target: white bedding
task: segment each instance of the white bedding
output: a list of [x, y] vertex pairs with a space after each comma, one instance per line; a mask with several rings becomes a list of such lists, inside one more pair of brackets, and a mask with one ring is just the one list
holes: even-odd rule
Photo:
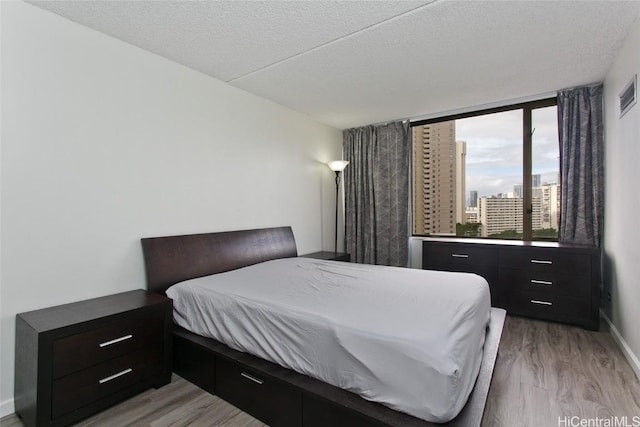
[[174, 318], [177, 324], [197, 334], [213, 338], [235, 349], [252, 354], [358, 394], [367, 399], [432, 422], [446, 422], [455, 417], [463, 407], [473, 387], [480, 367], [483, 345], [490, 312], [490, 297], [487, 282], [477, 275], [356, 264], [301, 258], [287, 258], [270, 261], [228, 272], [186, 281], [172, 286], [166, 294], [174, 300]]

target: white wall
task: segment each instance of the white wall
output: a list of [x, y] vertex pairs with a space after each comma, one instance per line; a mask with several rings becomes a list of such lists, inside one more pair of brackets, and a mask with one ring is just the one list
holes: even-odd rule
[[[640, 178], [640, 101], [623, 117], [619, 118], [619, 93], [635, 74], [640, 75], [640, 21], [637, 21], [607, 74], [604, 85], [605, 95], [605, 234], [604, 247], [605, 251], [604, 310], [613, 323], [615, 328], [612, 332], [622, 339], [623, 348], [631, 358], [637, 360], [640, 355], [640, 286], [640, 228], [638, 224], [638, 212], [640, 212], [640, 199], [637, 188]], [[610, 303], [606, 301], [606, 292], [611, 292], [612, 299]]]
[[0, 415], [12, 412], [15, 313], [145, 287], [140, 237], [288, 225], [293, 227], [300, 253], [333, 248], [334, 185], [333, 174], [322, 162], [341, 157], [341, 131], [316, 123], [305, 116], [232, 87], [224, 83], [25, 3], [1, 2], [2, 45], [1, 110], [1, 292]]

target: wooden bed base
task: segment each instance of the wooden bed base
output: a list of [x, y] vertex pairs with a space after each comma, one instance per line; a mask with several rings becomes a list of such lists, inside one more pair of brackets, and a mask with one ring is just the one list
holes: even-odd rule
[[[215, 340], [198, 335], [174, 325], [174, 372], [209, 392], [218, 396], [272, 426], [396, 426], [421, 427], [441, 425], [428, 422], [391, 409], [378, 403], [368, 401], [352, 393], [248, 354], [236, 351]], [[298, 256], [291, 227], [274, 228], [142, 239], [148, 289], [163, 294], [168, 287], [180, 281], [231, 270], [273, 259]], [[504, 310], [492, 308], [480, 372], [470, 397], [462, 411], [448, 426], [479, 427], [482, 420], [505, 317]]]

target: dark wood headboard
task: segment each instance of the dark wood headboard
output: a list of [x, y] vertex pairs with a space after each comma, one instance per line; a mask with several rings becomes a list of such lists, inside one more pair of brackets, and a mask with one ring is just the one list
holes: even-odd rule
[[271, 228], [187, 235], [147, 238], [141, 239], [145, 265], [148, 289], [162, 294], [173, 284], [190, 279], [223, 272], [274, 259], [293, 257], [297, 256], [296, 244], [291, 227]]

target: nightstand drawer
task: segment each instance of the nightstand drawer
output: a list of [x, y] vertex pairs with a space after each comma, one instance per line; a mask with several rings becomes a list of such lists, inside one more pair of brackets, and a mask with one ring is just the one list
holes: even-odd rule
[[457, 267], [455, 271], [469, 271], [466, 266], [481, 266], [486, 268], [497, 267], [497, 249], [484, 246], [460, 245], [441, 243], [433, 244], [423, 245], [423, 269], [439, 269]]
[[517, 314], [551, 320], [566, 321], [572, 323], [586, 319], [586, 314], [589, 313], [590, 300], [557, 295], [553, 295], [543, 292], [514, 292], [511, 296], [510, 306], [512, 314]]
[[124, 389], [136, 383], [161, 372], [163, 368], [163, 360], [160, 354], [145, 347], [135, 352], [119, 357], [53, 381], [52, 390], [52, 420], [57, 418], [109, 395]]
[[302, 415], [302, 395], [295, 390], [269, 378], [265, 378], [245, 369], [240, 365], [222, 358], [216, 358], [216, 394], [223, 399], [242, 408], [246, 412], [270, 425], [287, 426], [300, 426]]
[[536, 271], [561, 272], [584, 276], [590, 276], [591, 260], [590, 255], [554, 250], [549, 250], [541, 248], [529, 248], [521, 249], [511, 248], [508, 250], [501, 250], [500, 257], [500, 268], [507, 268], [522, 269], [530, 271]]
[[552, 271], [537, 271], [506, 269], [500, 269], [499, 273], [501, 283], [505, 283], [505, 288], [517, 292], [526, 291], [543, 292], [549, 295], [565, 295], [580, 298], [588, 298], [591, 291], [591, 284], [588, 277], [573, 275], [572, 276], [559, 274]]
[[134, 316], [123, 316], [110, 322], [102, 327], [55, 340], [53, 344], [53, 378], [57, 378], [133, 351], [141, 347], [152, 348], [157, 354], [162, 352], [165, 310], [149, 310], [141, 311]]

